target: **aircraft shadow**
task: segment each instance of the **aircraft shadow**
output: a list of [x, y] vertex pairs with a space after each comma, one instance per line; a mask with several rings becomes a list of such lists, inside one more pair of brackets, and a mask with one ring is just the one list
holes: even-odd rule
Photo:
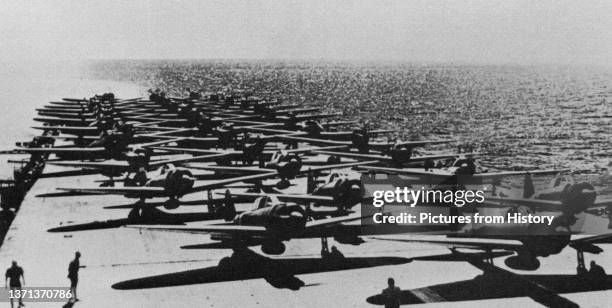
[[[507, 298], [518, 297], [526, 297], [530, 293], [529, 286], [525, 284], [506, 279], [502, 277], [490, 274], [484, 274], [475, 277], [474, 279], [430, 286], [401, 292], [400, 303], [406, 305], [450, 301], [448, 302]], [[612, 275], [596, 278], [586, 275], [519, 275], [524, 278], [534, 282], [556, 293], [572, 293], [607, 290], [612, 289]], [[381, 295], [376, 295], [366, 298], [367, 303], [377, 305], [384, 305], [385, 298]]]
[[56, 227], [47, 230], [50, 232], [69, 232], [115, 228], [121, 227], [126, 225], [135, 224], [150, 224], [173, 225], [181, 225], [187, 222], [212, 220], [219, 218], [219, 215], [212, 213], [205, 212], [187, 213], [167, 213], [155, 208], [149, 208], [144, 214], [137, 217], [114, 219], [103, 221], [97, 221], [79, 224], [73, 224]]
[[69, 170], [63, 171], [49, 172], [43, 173], [43, 174], [38, 177], [40, 178], [47, 178], [68, 177], [75, 176], [90, 175], [99, 174], [99, 171], [95, 170], [88, 170], [83, 169], [79, 170]]
[[235, 250], [231, 257], [227, 257], [221, 260], [217, 266], [153, 276], [124, 281], [114, 284], [112, 288], [120, 290], [141, 289], [210, 283], [262, 278], [276, 288], [285, 288], [293, 290], [297, 290], [307, 285], [294, 275], [304, 274], [346, 270], [409, 263], [412, 259], [399, 257], [356, 257], [332, 256], [324, 258], [296, 258], [274, 259], [265, 257], [247, 249]]

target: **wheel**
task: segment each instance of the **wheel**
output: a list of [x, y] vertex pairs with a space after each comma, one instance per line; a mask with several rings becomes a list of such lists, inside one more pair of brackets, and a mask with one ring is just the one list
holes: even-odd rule
[[264, 243], [262, 246], [262, 250], [265, 254], [272, 255], [279, 255], [283, 253], [284, 253], [286, 247], [285, 246], [282, 242], [278, 241], [272, 241], [270, 242]]
[[519, 256], [512, 256], [506, 259], [504, 263], [509, 267], [513, 269], [522, 270], [526, 270], [530, 271], [538, 269], [540, 265], [540, 261], [536, 258], [522, 256], [518, 255]]

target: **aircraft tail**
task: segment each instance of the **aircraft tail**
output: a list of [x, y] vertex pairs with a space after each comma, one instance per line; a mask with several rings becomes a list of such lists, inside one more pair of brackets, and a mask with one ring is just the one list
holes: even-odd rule
[[236, 210], [234, 202], [232, 198], [232, 196], [229, 189], [225, 191], [225, 199], [223, 209], [223, 217], [226, 221], [230, 221], [233, 220], [236, 215]]
[[310, 194], [314, 192], [314, 191], [317, 187], [316, 181], [312, 172], [309, 169], [307, 180], [307, 194]]
[[523, 193], [523, 198], [530, 198], [535, 194], [535, 190], [533, 182], [532, 176], [530, 173], [526, 173], [524, 178]]

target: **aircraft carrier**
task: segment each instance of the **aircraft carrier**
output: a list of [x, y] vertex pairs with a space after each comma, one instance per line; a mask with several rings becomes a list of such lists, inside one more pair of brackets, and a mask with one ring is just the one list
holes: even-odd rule
[[[146, 145], [132, 149], [151, 148], [161, 159], [147, 158], [148, 163], [171, 162], [178, 166], [186, 163], [191, 173], [183, 178], [197, 178], [192, 187], [204, 187], [193, 193], [189, 190], [168, 197], [144, 194], [138, 187], [149, 188], [147, 194], [157, 191], [152, 185], [135, 185], [133, 191], [120, 191], [120, 195], [106, 195], [123, 186], [119, 181], [110, 187], [108, 177], [90, 170], [104, 167], [78, 164], [128, 161], [122, 165], [131, 166], [128, 159], [113, 152], [103, 160], [94, 160], [82, 153], [55, 149], [96, 148], [90, 143], [98, 135], [68, 134], [70, 123], [87, 122], [81, 117], [68, 119], [65, 114], [40, 112], [45, 137], [56, 140], [52, 147], [42, 138], [21, 145], [9, 153], [31, 159], [22, 168], [23, 178], [8, 184], [20, 194], [8, 207], [18, 210], [7, 231], [0, 252], [0, 263], [9, 266], [14, 259], [24, 268], [26, 287], [68, 287], [68, 264], [77, 250], [82, 253], [77, 302], [26, 302], [27, 307], [71, 306], [94, 307], [192, 307], [196, 305], [211, 307], [297, 307], [310, 306], [323, 307], [368, 306], [381, 303], [371, 296], [380, 293], [391, 276], [402, 289], [410, 292], [403, 295], [402, 304], [428, 303], [432, 306], [472, 307], [476, 304], [507, 307], [563, 304], [602, 307], [608, 305], [610, 278], [596, 288], [576, 283], [576, 250], [568, 247], [561, 252], [540, 259], [541, 264], [535, 273], [544, 277], [544, 281], [522, 277], [542, 288], [535, 294], [506, 280], [534, 272], [512, 269], [496, 258], [496, 264], [505, 272], [492, 280], [498, 283], [499, 292], [488, 291], [481, 297], [470, 291], [470, 286], [448, 286], [456, 292], [445, 291], [442, 285], [464, 280], [474, 282], [473, 278], [484, 273], [494, 275], [495, 270], [486, 270], [468, 262], [473, 256], [446, 261], [442, 258], [451, 259], [448, 248], [424, 243], [401, 244], [364, 237], [365, 242], [358, 245], [331, 235], [329, 245], [338, 247], [343, 255], [330, 261], [323, 258], [321, 241], [316, 235], [308, 239], [294, 238], [286, 242], [282, 252], [270, 254], [258, 244], [251, 248], [238, 247], [202, 247], [216, 242], [208, 236], [210, 223], [198, 221], [186, 223], [191, 230], [180, 230], [182, 224], [167, 224], [170, 215], [195, 215], [215, 209], [206, 201], [217, 200], [226, 206], [231, 196], [223, 195], [228, 188], [246, 195], [253, 184], [240, 181], [216, 187], [214, 177], [225, 163], [211, 158], [212, 163], [195, 161], [195, 157], [241, 152], [241, 158], [232, 158], [229, 165], [236, 168], [252, 158], [251, 166], [264, 165], [259, 156], [249, 157], [247, 149], [258, 140], [269, 138], [271, 143], [261, 151], [288, 151], [310, 147], [301, 163], [311, 166], [309, 170], [299, 168], [290, 176], [279, 181], [280, 168], [271, 176], [262, 176], [262, 194], [312, 195], [312, 169], [335, 166], [324, 172], [364, 172], [363, 165], [396, 169], [400, 153], [408, 156], [398, 164], [418, 169], [426, 160], [411, 155], [412, 147], [449, 142], [445, 140], [426, 141], [422, 144], [407, 142], [405, 147], [362, 137], [371, 134], [364, 126], [351, 130], [345, 136], [335, 140], [293, 126], [311, 119], [298, 120], [301, 111], [299, 106], [284, 107], [295, 112], [279, 112], [282, 108], [240, 114], [249, 105], [244, 98], [235, 102], [224, 98], [219, 92], [198, 98], [194, 93], [192, 97], [167, 99], [179, 108], [191, 101], [201, 108], [226, 102], [225, 111], [213, 114], [223, 117], [214, 126], [180, 125], [170, 124], [174, 119], [161, 114], [181, 114], [180, 110], [156, 111], [156, 115], [120, 116], [141, 126], [142, 134], [171, 131], [161, 144], [156, 137], [147, 136]], [[326, 210], [314, 222], [358, 224], [348, 216], [361, 214], [360, 208], [340, 207], [336, 198], [333, 206], [323, 206]], [[90, 99], [66, 99], [56, 106], [77, 106], [84, 114], [87, 103], [114, 100], [119, 107], [123, 102], [135, 110], [158, 98], [125, 100], [95, 96]], [[594, 203], [598, 210], [586, 209], [588, 221], [580, 223], [591, 228], [583, 234], [595, 234], [607, 229], [609, 221], [605, 203]], [[232, 143], [222, 149], [223, 135], [214, 133], [233, 129], [223, 125], [233, 119], [235, 126], [257, 126], [261, 116], [275, 125], [255, 127], [251, 132], [254, 136], [243, 137], [238, 132], [229, 139]], [[603, 251], [587, 257], [607, 269], [612, 267], [607, 248], [610, 239], [605, 238], [593, 243]], [[139, 220], [128, 220], [135, 206], [159, 202], [156, 216], [141, 215]], [[473, 153], [451, 153], [447, 150], [425, 153], [437, 159], [469, 155]], [[253, 211], [253, 202], [235, 201], [235, 212]], [[206, 148], [188, 138], [212, 138], [219, 138]], [[300, 131], [308, 134], [277, 141], [278, 136]], [[536, 183], [540, 187], [556, 175], [548, 173]], [[136, 181], [135, 176], [143, 165], [126, 172]], [[313, 216], [321, 208], [309, 206], [306, 212]], [[317, 120], [316, 110], [303, 111]], [[212, 131], [193, 137], [191, 131], [206, 131]], [[210, 150], [215, 153], [199, 153], [193, 148]], [[139, 203], [122, 195], [143, 198]], [[439, 259], [418, 259], [425, 256], [440, 256]], [[391, 162], [391, 166], [380, 167], [384, 160]], [[393, 238], [410, 239], [414, 237], [402, 235]], [[341, 118], [321, 123], [341, 122]], [[591, 244], [576, 241], [576, 246]], [[109, 147], [102, 145], [105, 156]], [[232, 173], [229, 178], [245, 175]], [[62, 166], [61, 161], [75, 164]], [[153, 224], [157, 218], [162, 225]]]

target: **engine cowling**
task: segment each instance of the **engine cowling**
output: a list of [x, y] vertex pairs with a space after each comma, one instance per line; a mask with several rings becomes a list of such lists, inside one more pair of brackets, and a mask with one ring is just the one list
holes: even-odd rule
[[193, 187], [194, 181], [192, 174], [189, 170], [180, 168], [179, 168], [169, 171], [165, 179], [164, 189], [174, 196], [181, 196], [188, 192]]
[[366, 242], [361, 238], [362, 237], [351, 235], [335, 235], [334, 238], [335, 241], [342, 244], [359, 245]]
[[170, 210], [177, 209], [180, 205], [180, 204], [179, 200], [175, 199], [171, 198], [173, 199], [170, 199], [165, 202], [164, 203], [164, 208]]
[[594, 188], [591, 184], [585, 182], [581, 182], [573, 185], [568, 185], [561, 193], [561, 199], [563, 206], [563, 210], [565, 214], [575, 215], [585, 211], [594, 204], [597, 194]]
[[535, 257], [531, 255], [527, 254], [523, 254], [519, 253], [518, 255], [510, 257], [504, 260], [505, 265], [513, 269], [518, 270], [523, 270], [532, 271], [538, 269], [540, 265], [540, 261]]
[[361, 153], [368, 153], [369, 151], [369, 137], [367, 133], [361, 130], [358, 130], [354, 131], [351, 137], [351, 142], [353, 147], [357, 149]]

